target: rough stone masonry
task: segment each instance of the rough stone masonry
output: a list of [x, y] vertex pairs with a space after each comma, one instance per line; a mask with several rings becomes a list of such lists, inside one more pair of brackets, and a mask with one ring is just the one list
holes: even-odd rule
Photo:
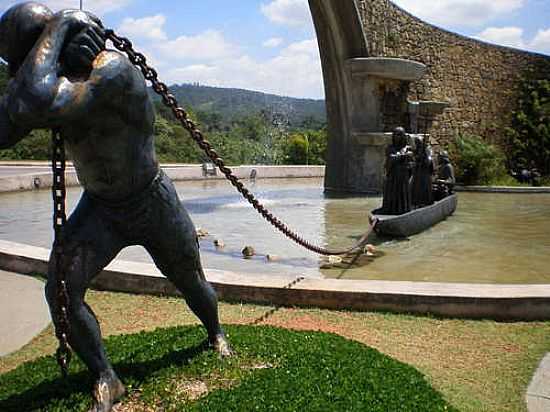
[[445, 143], [460, 133], [479, 135], [491, 143], [504, 144], [504, 129], [511, 124], [512, 113], [517, 107], [520, 82], [523, 77], [538, 79], [550, 79], [550, 56], [527, 52], [505, 47], [491, 45], [456, 34], [426, 23], [406, 12], [387, 0], [357, 0], [368, 48], [368, 55], [372, 57], [397, 57], [423, 62], [428, 68], [426, 75], [419, 81], [412, 83], [408, 92], [410, 100], [433, 100], [450, 102], [450, 108], [433, 124], [432, 137], [440, 143]]

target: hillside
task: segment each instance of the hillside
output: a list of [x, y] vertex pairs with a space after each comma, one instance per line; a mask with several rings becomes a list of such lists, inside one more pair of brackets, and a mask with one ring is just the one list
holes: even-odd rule
[[[287, 97], [240, 89], [222, 88], [190, 84], [169, 86], [173, 93], [181, 104], [185, 107], [190, 107], [196, 112], [217, 113], [226, 122], [263, 112], [267, 113], [271, 119], [282, 119], [291, 126], [297, 127], [312, 123], [318, 125], [326, 123], [325, 100], [302, 99]], [[160, 100], [155, 95], [154, 100]]]
[[[292, 127], [303, 127], [317, 129], [322, 127], [326, 123], [325, 100], [302, 99], [287, 97], [240, 89], [221, 88], [188, 84], [170, 86], [171, 90], [182, 105], [196, 113], [200, 113], [209, 115], [214, 114], [218, 116], [221, 123], [230, 124], [247, 117], [262, 113], [266, 114], [265, 119], [276, 120]], [[7, 66], [0, 63], [0, 95], [4, 92], [7, 79]], [[152, 98], [158, 101], [159, 97], [150, 90]]]

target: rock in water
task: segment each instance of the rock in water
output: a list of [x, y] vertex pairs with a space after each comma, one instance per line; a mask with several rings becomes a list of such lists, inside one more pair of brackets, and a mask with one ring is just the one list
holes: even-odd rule
[[250, 258], [256, 254], [256, 253], [253, 247], [251, 246], [245, 246], [242, 251], [243, 256], [246, 258]]
[[339, 256], [331, 255], [329, 256], [325, 256], [321, 258], [321, 266], [319, 266], [323, 269], [329, 269], [343, 262], [343, 259]]
[[213, 242], [216, 248], [221, 249], [225, 247], [225, 243], [220, 239], [215, 239], [214, 242]]
[[198, 237], [201, 238], [206, 237], [209, 233], [208, 231], [202, 228], [197, 228], [196, 232]]
[[329, 256], [328, 257], [328, 263], [333, 264], [333, 265], [336, 264], [342, 263], [342, 258], [340, 256], [336, 256], [333, 255]]
[[278, 261], [280, 259], [279, 256], [274, 255], [270, 254], [266, 255], [267, 262], [268, 261]]
[[366, 255], [370, 257], [376, 256], [376, 249], [373, 245], [369, 244], [367, 244], [364, 248], [363, 250]]

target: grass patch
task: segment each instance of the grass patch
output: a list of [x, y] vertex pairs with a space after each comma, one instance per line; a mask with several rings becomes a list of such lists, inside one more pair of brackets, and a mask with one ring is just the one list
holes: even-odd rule
[[[106, 340], [107, 350], [121, 377], [131, 391], [126, 402], [143, 410], [177, 411], [181, 410], [216, 411], [262, 410], [267, 411], [323, 411], [330, 410], [353, 411], [451, 411], [456, 409], [449, 406], [438, 392], [432, 389], [422, 374], [414, 369], [360, 343], [327, 333], [291, 331], [272, 327], [231, 326], [226, 329], [238, 354], [231, 359], [221, 360], [214, 352], [205, 350], [204, 342], [206, 337], [202, 328], [185, 326], [111, 337]], [[54, 411], [64, 410], [85, 411], [89, 405], [88, 393], [92, 383], [89, 375], [78, 360], [73, 363], [70, 376], [66, 382], [56, 378], [58, 374], [54, 358], [49, 356], [22, 365], [9, 373], [0, 376], [0, 410], [7, 412], [27, 410]]]
[[[526, 412], [525, 392], [533, 373], [544, 354], [550, 350], [550, 322], [505, 322], [464, 320], [365, 312], [334, 311], [321, 309], [285, 308], [246, 304], [230, 304], [221, 302], [220, 315], [224, 324], [252, 324], [270, 312], [263, 324], [299, 330], [314, 330], [331, 332], [367, 345], [401, 362], [412, 365], [427, 377], [431, 386], [443, 394], [447, 401], [462, 412]], [[99, 318], [104, 336], [150, 331], [160, 327], [197, 324], [197, 320], [180, 299], [93, 291], [87, 292], [87, 300]], [[8, 372], [28, 361], [54, 353], [56, 344], [51, 326], [25, 347], [13, 354], [0, 358], [0, 374]], [[56, 367], [51, 376], [58, 376]]]

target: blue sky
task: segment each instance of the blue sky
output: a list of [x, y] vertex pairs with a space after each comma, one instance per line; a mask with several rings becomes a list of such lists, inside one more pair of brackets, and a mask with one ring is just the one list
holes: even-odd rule
[[[168, 83], [196, 82], [215, 86], [244, 88], [297, 97], [323, 98], [323, 87], [321, 69], [314, 30], [306, 0], [84, 0], [85, 8], [99, 15], [106, 25], [131, 38], [157, 68], [163, 80]], [[550, 0], [394, 0], [397, 4], [421, 18], [444, 28], [494, 43], [550, 54]], [[79, 0], [43, 0], [54, 12], [62, 8], [78, 7]], [[5, 10], [15, 0], [0, 0], [0, 9]]]

